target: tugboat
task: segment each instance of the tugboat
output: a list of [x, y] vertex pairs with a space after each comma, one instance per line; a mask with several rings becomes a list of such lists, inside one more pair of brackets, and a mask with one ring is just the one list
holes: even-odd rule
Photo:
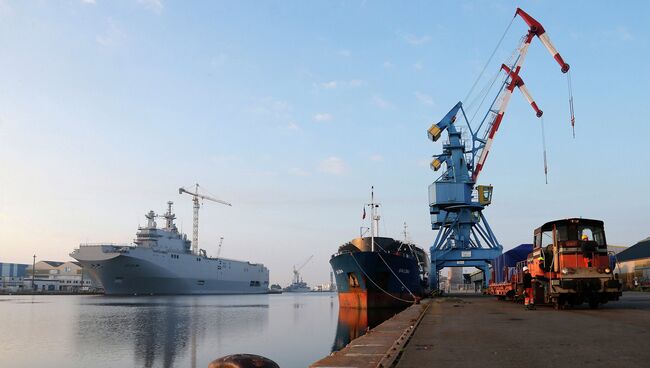
[[365, 205], [362, 220], [366, 217], [366, 207], [370, 208], [370, 236], [365, 236], [363, 232], [356, 238], [340, 246], [336, 254], [331, 257], [330, 263], [335, 275], [338, 290], [339, 306], [343, 308], [371, 309], [376, 308], [398, 308], [407, 306], [417, 301], [427, 293], [428, 281], [429, 258], [425, 251], [409, 242], [405, 225], [405, 239], [402, 241], [391, 238], [378, 236], [378, 230], [380, 217], [377, 213], [380, 204], [374, 202], [374, 186], [371, 191], [371, 202]]

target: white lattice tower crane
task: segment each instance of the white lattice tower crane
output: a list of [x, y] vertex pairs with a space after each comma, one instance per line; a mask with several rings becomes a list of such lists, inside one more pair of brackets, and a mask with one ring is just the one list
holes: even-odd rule
[[199, 211], [201, 204], [199, 201], [199, 199], [211, 201], [229, 206], [233, 204], [205, 195], [199, 193], [199, 183], [195, 184], [194, 192], [188, 190], [183, 187], [179, 188], [179, 194], [187, 193], [193, 197], [193, 228], [192, 251], [195, 254], [199, 254], [198, 233]]

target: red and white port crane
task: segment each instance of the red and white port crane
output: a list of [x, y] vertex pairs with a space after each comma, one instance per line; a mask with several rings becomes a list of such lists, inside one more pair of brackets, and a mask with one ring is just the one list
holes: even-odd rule
[[[570, 66], [563, 59], [551, 41], [543, 26], [536, 20], [520, 8], [517, 8], [515, 15], [513, 19], [519, 16], [524, 20], [529, 27], [527, 34], [523, 37], [520, 46], [518, 47], [519, 53], [515, 63], [512, 68], [504, 64], [501, 65], [501, 69], [506, 73], [508, 80], [495, 101], [501, 101], [498, 109], [489, 123], [484, 139], [485, 145], [481, 150], [480, 155], [475, 168], [472, 173], [472, 179], [475, 183], [484, 165], [490, 150], [495, 135], [498, 130], [515, 87], [519, 89], [535, 111], [537, 118], [542, 117], [543, 113], [539, 108], [526, 87], [520, 75], [521, 70], [527, 54], [530, 44], [536, 35], [542, 43], [560, 66], [562, 73], [568, 73]], [[570, 99], [571, 124], [574, 128], [575, 122], [573, 114], [573, 100], [571, 95]], [[546, 161], [545, 163], [545, 173], [546, 171]]]

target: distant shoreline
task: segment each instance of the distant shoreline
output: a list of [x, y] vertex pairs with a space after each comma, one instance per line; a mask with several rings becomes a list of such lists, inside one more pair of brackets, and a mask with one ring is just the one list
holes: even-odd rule
[[11, 295], [69, 295], [104, 295], [104, 292], [81, 292], [59, 291], [33, 291], [20, 291], [12, 292], [0, 291], [0, 296]]

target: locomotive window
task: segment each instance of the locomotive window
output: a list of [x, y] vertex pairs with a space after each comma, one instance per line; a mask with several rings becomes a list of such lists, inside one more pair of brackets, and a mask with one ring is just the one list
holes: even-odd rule
[[569, 240], [568, 237], [568, 230], [566, 226], [558, 226], [556, 227], [557, 235], [556, 233], [557, 239], [557, 241], [565, 241]]
[[591, 229], [589, 228], [581, 228], [579, 231], [579, 239], [582, 240], [586, 235], [586, 240], [594, 240], [593, 234]]
[[578, 231], [579, 239], [582, 239], [582, 235], [586, 235], [590, 241], [595, 241], [601, 246], [605, 246], [605, 238], [604, 231], [602, 228], [595, 226], [579, 226]]
[[[556, 226], [556, 240], [559, 242], [568, 241], [568, 232], [567, 227], [563, 225]], [[553, 244], [553, 229], [542, 232], [542, 237], [541, 242], [542, 246], [547, 246]]]

